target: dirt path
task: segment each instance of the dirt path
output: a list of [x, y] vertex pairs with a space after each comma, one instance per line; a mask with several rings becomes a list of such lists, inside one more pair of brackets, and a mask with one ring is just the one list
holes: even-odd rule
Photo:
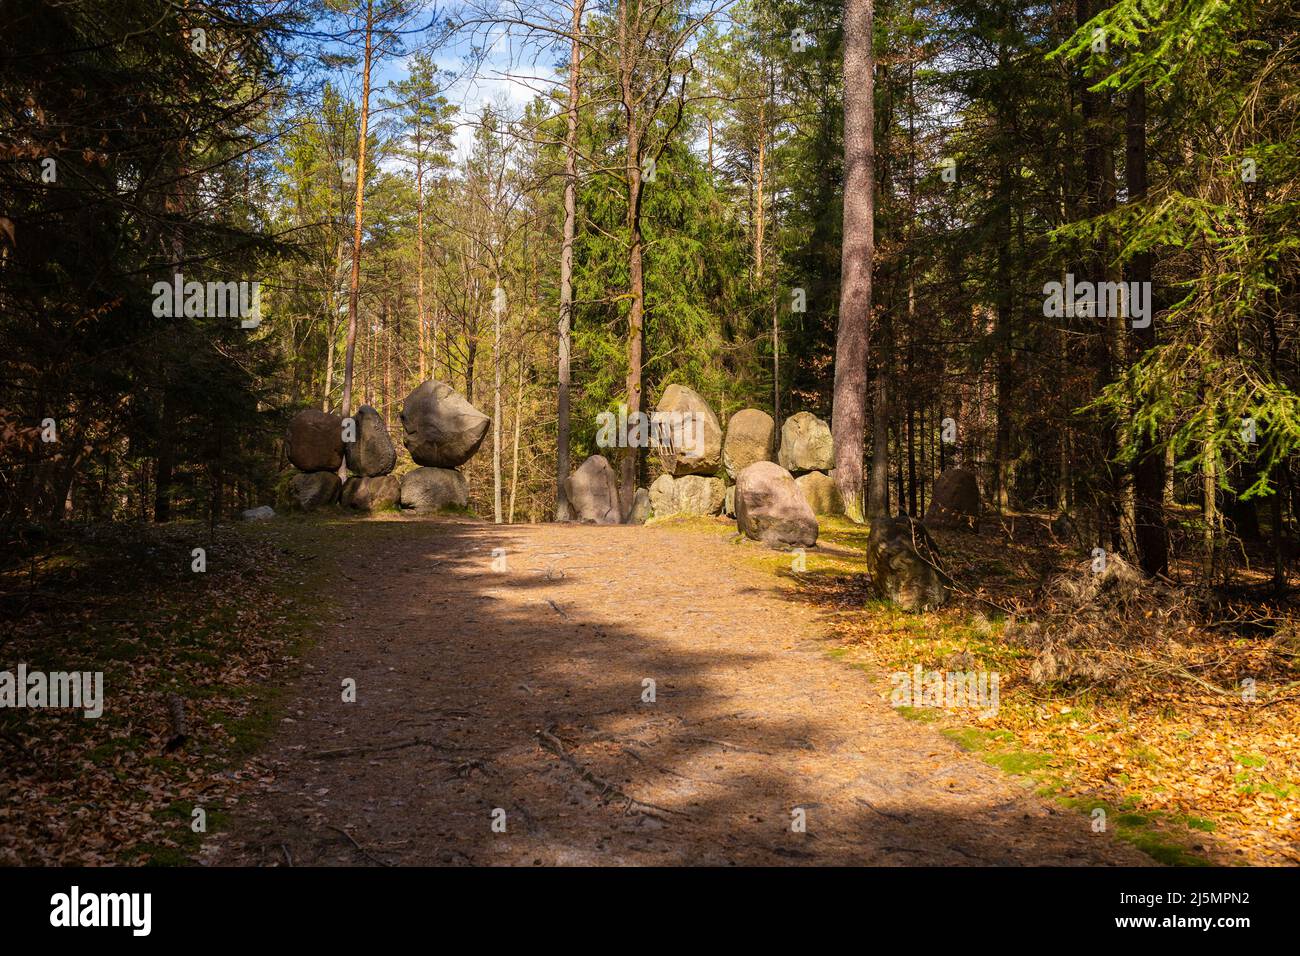
[[[718, 537], [659, 528], [546, 525], [505, 527], [466, 522], [427, 522], [419, 535], [373, 536], [340, 588], [346, 619], [328, 628], [291, 695], [288, 719], [265, 755], [266, 783], [245, 801], [229, 829], [210, 840], [207, 859], [222, 864], [778, 864], [1148, 864], [1148, 857], [1091, 830], [1087, 817], [1051, 807], [928, 728], [892, 713], [878, 680], [825, 657], [814, 610], [784, 599], [774, 578], [738, 561], [738, 547]], [[345, 677], [357, 681], [356, 703], [340, 699]], [[508, 571], [493, 571], [493, 549], [504, 548]], [[807, 832], [792, 832], [794, 809], [803, 808]], [[495, 809], [505, 810], [505, 833], [492, 831]], [[646, 678], [655, 681], [655, 702], [642, 701]]]

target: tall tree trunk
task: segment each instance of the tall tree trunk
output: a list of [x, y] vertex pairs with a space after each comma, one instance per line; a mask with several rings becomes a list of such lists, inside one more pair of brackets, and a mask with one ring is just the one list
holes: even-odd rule
[[[619, 76], [621, 101], [627, 125], [625, 178], [627, 193], [626, 227], [628, 231], [629, 310], [626, 353], [627, 357], [626, 399], [628, 422], [633, 421], [642, 406], [645, 289], [644, 284], [644, 253], [641, 217], [643, 132], [639, 122], [640, 102], [634, 87], [639, 61], [632, 48], [629, 0], [623, 0], [619, 6]], [[630, 507], [636, 488], [640, 452], [633, 435], [623, 435], [620, 469], [620, 508], [625, 513]]]
[[[1135, 539], [1140, 567], [1147, 574], [1153, 576], [1168, 573], [1168, 543], [1163, 511], [1165, 454], [1151, 438], [1143, 436], [1135, 462], [1133, 475], [1135, 530]], [[1127, 111], [1125, 172], [1130, 202], [1141, 202], [1147, 194], [1146, 96], [1144, 86], [1140, 85], [1130, 91]], [[1151, 254], [1143, 253], [1133, 257], [1128, 266], [1129, 282], [1147, 283], [1152, 280], [1153, 263]], [[1155, 322], [1151, 321], [1147, 327], [1133, 330], [1139, 356], [1156, 345]]]
[[524, 371], [524, 362], [521, 356], [518, 362], [518, 375], [515, 408], [512, 460], [512, 473], [509, 496], [508, 522], [513, 524], [515, 519], [515, 506], [519, 475], [519, 454], [523, 405]]
[[[914, 423], [915, 419], [915, 411], [909, 394], [906, 409], [906, 450], [907, 484], [908, 493], [907, 510], [909, 516], [918, 517], [917, 488], [918, 484], [916, 463]], [[909, 379], [911, 368], [909, 363]]]
[[[883, 362], [878, 361], [872, 406], [872, 455], [868, 494], [868, 505], [867, 512], [869, 517], [887, 517], [889, 512], [888, 459], [888, 407], [885, 377], [887, 373]], [[882, 341], [889, 341], [886, 336]]]
[[502, 309], [496, 289], [500, 289], [499, 276], [494, 291], [493, 315], [494, 319], [493, 332], [494, 411], [492, 424], [493, 430], [493, 485], [494, 521], [498, 524], [503, 523], [501, 454], [502, 448], [501, 418], [502, 410], [501, 341]]
[[[352, 415], [352, 392], [359, 303], [359, 287], [363, 229], [364, 189], [366, 171], [369, 100], [373, 51], [373, 0], [367, 0], [360, 122], [354, 205], [354, 223], [349, 291], [348, 324], [345, 348], [343, 390], [341, 412], [344, 417]], [[346, 478], [346, 462], [340, 468], [340, 478]]]
[[576, 226], [578, 110], [580, 89], [581, 53], [580, 34], [584, 0], [572, 0], [565, 164], [564, 216], [560, 271], [560, 311], [558, 345], [558, 396], [556, 491], [555, 520], [564, 522], [571, 516], [564, 485], [570, 469], [570, 372], [573, 301], [573, 256]]
[[841, 293], [836, 345], [832, 421], [837, 483], [848, 517], [855, 522], [864, 521], [863, 472], [867, 364], [874, 250], [874, 91], [872, 29], [874, 0], [844, 0], [844, 189]]
[[417, 210], [417, 319], [418, 361], [419, 379], [422, 384], [428, 378], [426, 356], [427, 352], [424, 267], [424, 217], [423, 164], [421, 120], [417, 114], [416, 149]]
[[175, 462], [176, 423], [175, 400], [168, 392], [166, 378], [161, 381], [162, 393], [162, 406], [154, 491], [154, 521], [161, 523], [169, 521], [171, 517], [171, 491]]
[[766, 129], [766, 100], [760, 100], [758, 107], [758, 128], [757, 165], [754, 202], [755, 206], [754, 271], [756, 284], [761, 287], [763, 282], [765, 227], [765, 181], [767, 142]]

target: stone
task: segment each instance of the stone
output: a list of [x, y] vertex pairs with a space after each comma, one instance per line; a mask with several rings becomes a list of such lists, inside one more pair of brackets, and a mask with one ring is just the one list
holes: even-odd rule
[[337, 472], [344, 461], [344, 450], [342, 438], [342, 417], [316, 409], [306, 409], [297, 413], [291, 420], [285, 437], [287, 457], [294, 467], [304, 472]]
[[341, 483], [336, 473], [325, 471], [297, 473], [289, 481], [289, 500], [294, 507], [303, 511], [310, 511], [332, 504], [338, 500]]
[[345, 442], [345, 456], [349, 470], [358, 476], [371, 477], [388, 475], [396, 464], [396, 452], [383, 419], [374, 407], [362, 405], [353, 416], [357, 439], [350, 443]]
[[841, 494], [832, 477], [820, 471], [812, 471], [798, 477], [795, 481], [815, 515], [844, 515], [844, 509]]
[[720, 514], [724, 506], [726, 487], [720, 478], [695, 475], [686, 475], [675, 478], [670, 475], [661, 475], [650, 488], [650, 503], [655, 515], [659, 517], [675, 514], [710, 516]]
[[816, 518], [791, 474], [775, 462], [761, 461], [747, 466], [737, 477], [734, 495], [736, 516], [739, 530], [747, 536], [774, 548], [812, 547], [817, 542], [818, 530]]
[[629, 512], [626, 523], [633, 525], [643, 525], [653, 513], [648, 490], [644, 488], [637, 488], [634, 495], [632, 506]]
[[471, 458], [481, 445], [490, 428], [491, 420], [467, 401], [448, 384], [435, 380], [430, 380], [421, 384], [404, 400], [401, 415], [405, 444], [412, 458], [418, 465], [443, 469], [457, 468]]
[[400, 499], [401, 483], [396, 476], [388, 474], [377, 476], [352, 476], [344, 483], [341, 494], [341, 501], [345, 506], [358, 510], [376, 511], [391, 508], [397, 505]]
[[832, 438], [830, 428], [825, 422], [808, 412], [799, 412], [787, 419], [782, 426], [778, 463], [792, 474], [814, 471], [829, 471], [835, 464]]
[[922, 523], [906, 516], [873, 520], [867, 546], [866, 561], [873, 589], [877, 596], [891, 602], [908, 611], [916, 611], [940, 606], [946, 602], [947, 592], [940, 570], [938, 550]]
[[656, 408], [653, 425], [660, 460], [665, 472], [676, 477], [691, 474], [711, 475], [716, 472], [721, 461], [722, 431], [715, 413], [701, 395], [686, 386], [673, 384], [666, 389]]
[[725, 491], [723, 514], [728, 517], [735, 518], [735, 485], [729, 485]]
[[722, 458], [727, 474], [733, 479], [747, 466], [757, 461], [775, 460], [775, 425], [772, 417], [762, 410], [750, 408], [742, 410], [733, 415], [728, 422], [722, 449]]
[[934, 484], [930, 503], [925, 516], [925, 524], [931, 528], [954, 528], [970, 531], [977, 531], [981, 507], [978, 484], [974, 473], [964, 468], [950, 467], [942, 472]]
[[276, 513], [272, 507], [264, 505], [256, 508], [246, 510], [241, 513], [241, 519], [245, 521], [256, 521], [269, 520], [276, 517]]
[[431, 514], [449, 510], [463, 510], [468, 507], [468, 488], [464, 476], [457, 470], [426, 466], [416, 468], [402, 476], [400, 482], [399, 504], [402, 509], [418, 514]]
[[607, 524], [621, 524], [622, 514], [616, 476], [608, 461], [602, 455], [594, 455], [586, 459], [578, 469], [565, 480], [565, 493], [569, 503], [572, 520], [586, 523]]

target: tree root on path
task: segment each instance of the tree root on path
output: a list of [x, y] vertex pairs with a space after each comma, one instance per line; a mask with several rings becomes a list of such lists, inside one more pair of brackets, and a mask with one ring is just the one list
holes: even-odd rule
[[553, 753], [563, 761], [582, 779], [599, 788], [601, 800], [611, 795], [625, 802], [624, 816], [635, 808], [645, 815], [658, 817], [656, 813], [647, 813], [646, 809], [688, 818], [686, 813], [639, 800], [627, 794], [615, 785], [598, 777], [580, 764], [577, 760], [568, 753], [563, 744], [550, 730], [537, 730], [536, 735], [541, 747]]
[[377, 864], [387, 867], [392, 867], [393, 864], [376, 856], [360, 844], [344, 829], [335, 825], [330, 824], [326, 824], [327, 827], [345, 836], [358, 851], [368, 859]]
[[325, 760], [342, 758], [359, 754], [387, 752], [417, 746], [426, 746], [436, 749], [455, 752], [460, 748], [449, 747], [438, 743], [428, 738], [414, 738], [383, 746], [342, 748], [328, 751], [322, 751], [308, 755], [310, 759], [318, 759]]
[[855, 796], [854, 801], [880, 815], [902, 823], [906, 825], [910, 825], [911, 821], [909, 817], [903, 814], [898, 814], [883, 810], [877, 807], [869, 801], [860, 796]]

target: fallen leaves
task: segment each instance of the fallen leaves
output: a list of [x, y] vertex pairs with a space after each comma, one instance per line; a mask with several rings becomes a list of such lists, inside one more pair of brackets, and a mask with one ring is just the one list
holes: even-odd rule
[[[240, 767], [248, 750], [246, 737], [261, 723], [268, 699], [264, 691], [282, 673], [299, 630], [279, 591], [294, 575], [294, 566], [278, 549], [242, 529], [218, 529], [214, 537], [199, 525], [172, 525], [161, 529], [119, 525], [64, 530], [28, 562], [0, 573], [0, 610], [12, 626], [4, 641], [0, 669], [25, 660], [31, 669], [104, 671], [104, 716], [86, 720], [78, 710], [0, 710], [0, 865], [98, 865], [148, 861], [185, 862], [196, 841], [190, 829], [190, 810], [201, 803], [211, 813], [232, 803], [250, 772]], [[165, 754], [172, 724], [168, 695], [184, 699], [191, 733], [183, 748]], [[209, 550], [209, 570], [201, 575], [189, 571], [189, 550], [197, 540]]]

